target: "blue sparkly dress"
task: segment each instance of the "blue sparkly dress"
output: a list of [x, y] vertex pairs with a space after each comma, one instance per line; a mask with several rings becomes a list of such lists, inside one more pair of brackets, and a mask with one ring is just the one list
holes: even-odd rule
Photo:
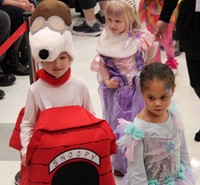
[[167, 121], [160, 124], [156, 123], [147, 122], [136, 117], [133, 123], [129, 124], [124, 123], [120, 124], [116, 130], [117, 134], [121, 133], [123, 135], [117, 142], [120, 147], [122, 151], [126, 151], [125, 154], [128, 160], [128, 169], [127, 173], [119, 185], [195, 185], [195, 181], [191, 169], [189, 157], [183, 129], [181, 125], [180, 119], [176, 116], [175, 109], [169, 109], [169, 116]]

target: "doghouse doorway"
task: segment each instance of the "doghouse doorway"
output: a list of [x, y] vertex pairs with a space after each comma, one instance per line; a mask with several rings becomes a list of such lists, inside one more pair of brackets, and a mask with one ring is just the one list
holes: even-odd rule
[[59, 168], [54, 175], [52, 181], [52, 185], [99, 185], [99, 175], [97, 170], [95, 167], [95, 166], [88, 162], [81, 161], [77, 161], [75, 162], [71, 162], [64, 165]]

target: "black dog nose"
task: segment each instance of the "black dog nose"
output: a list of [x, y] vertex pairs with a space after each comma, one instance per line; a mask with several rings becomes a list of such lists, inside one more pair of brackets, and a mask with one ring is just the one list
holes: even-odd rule
[[41, 51], [40, 49], [39, 56], [40, 58], [44, 60], [48, 58], [49, 54], [48, 50], [44, 49], [42, 49]]

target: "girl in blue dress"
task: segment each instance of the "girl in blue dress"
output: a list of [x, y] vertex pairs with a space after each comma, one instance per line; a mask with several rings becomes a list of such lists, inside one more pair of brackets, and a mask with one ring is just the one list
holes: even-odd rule
[[171, 100], [174, 92], [175, 84], [175, 78], [173, 72], [166, 64], [158, 63], [151, 63], [145, 67], [140, 76], [140, 84], [143, 97], [146, 105], [131, 124], [124, 120], [120, 120], [121, 123], [116, 130], [117, 133], [123, 133], [123, 136], [119, 139], [118, 144], [123, 151], [124, 149], [128, 162], [128, 172], [121, 182], [122, 185], [193, 185], [195, 184], [191, 170], [190, 162], [185, 138], [184, 131], [182, 126], [180, 117], [174, 105], [172, 105]]

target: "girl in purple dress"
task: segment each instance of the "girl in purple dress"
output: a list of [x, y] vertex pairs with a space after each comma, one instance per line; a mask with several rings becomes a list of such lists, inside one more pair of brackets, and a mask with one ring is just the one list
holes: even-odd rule
[[[97, 47], [98, 54], [93, 61], [90, 68], [97, 73], [98, 80], [100, 84], [99, 87], [99, 92], [102, 104], [103, 117], [107, 120], [113, 130], [115, 130], [118, 124], [118, 119], [123, 118], [131, 122], [144, 106], [144, 102], [142, 98], [138, 81], [138, 75], [145, 65], [153, 60], [157, 50], [157, 43], [154, 42], [154, 36], [148, 31], [141, 29], [139, 20], [134, 1], [132, 0], [113, 0], [109, 2], [106, 11], [106, 25], [100, 37]], [[126, 173], [127, 163], [123, 153], [118, 150], [118, 154], [114, 155], [112, 160], [114, 169], [114, 174], [118, 176], [122, 176]]]

